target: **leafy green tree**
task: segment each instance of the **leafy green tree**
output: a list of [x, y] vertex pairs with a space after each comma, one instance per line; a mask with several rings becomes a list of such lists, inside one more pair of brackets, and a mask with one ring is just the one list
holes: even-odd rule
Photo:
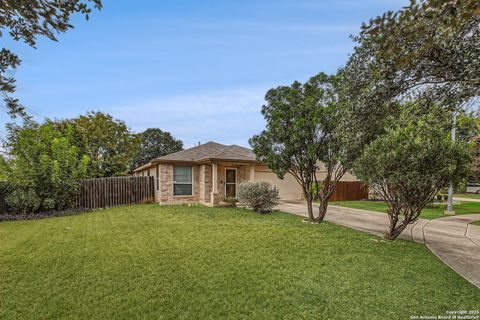
[[[3, 31], [9, 34], [12, 39], [16, 41], [22, 41], [35, 49], [38, 36], [43, 36], [57, 42], [56, 33], [63, 33], [74, 27], [70, 23], [71, 14], [79, 13], [88, 18], [92, 8], [100, 9], [102, 5], [101, 0], [64, 0], [60, 1], [56, 0], [1, 0], [0, 5], [0, 37], [3, 36]], [[13, 116], [19, 115], [25, 117], [27, 116], [24, 108], [17, 99], [10, 95], [15, 92], [15, 79], [9, 74], [9, 70], [15, 69], [20, 65], [21, 61], [19, 57], [11, 51], [3, 47], [0, 51], [0, 90], [4, 102], [9, 114]]]
[[151, 160], [174, 152], [181, 151], [183, 148], [183, 143], [180, 139], [175, 139], [170, 133], [157, 128], [149, 128], [140, 134], [140, 143], [139, 150], [137, 154], [134, 159], [132, 168], [138, 167], [147, 163]]
[[384, 82], [396, 85], [387, 87], [392, 90], [384, 98], [401, 97], [413, 93], [430, 95], [434, 101], [448, 107], [453, 108], [473, 97], [480, 95], [480, 41], [480, 2], [476, 0], [446, 0], [442, 1], [432, 0], [416, 1], [412, 0], [410, 5], [397, 12], [390, 11], [381, 16], [371, 19], [369, 23], [362, 26], [362, 31], [356, 39], [361, 47], [369, 48], [371, 62], [375, 61], [375, 70], [372, 74], [381, 86]]
[[345, 65], [339, 71], [339, 97], [342, 107], [342, 126], [346, 140], [349, 144], [349, 150], [352, 160], [362, 153], [365, 146], [378, 137], [385, 129], [387, 125], [386, 121], [388, 117], [398, 114], [400, 107], [399, 99], [395, 99], [397, 95], [401, 90], [399, 83], [391, 78], [384, 78], [379, 81], [378, 71], [381, 67], [381, 63], [377, 60], [373, 58], [375, 54], [375, 50], [372, 46], [364, 45], [360, 45], [354, 48], [354, 51]]
[[480, 133], [480, 125], [479, 120], [480, 120], [474, 112], [462, 109], [456, 113], [456, 139], [468, 142], [472, 142]]
[[[346, 172], [348, 168], [343, 161], [346, 153], [342, 141], [341, 136], [337, 131], [340, 118], [340, 110], [336, 88], [337, 78], [321, 73], [309, 79], [304, 85], [296, 81], [290, 86], [281, 86], [268, 91], [265, 98], [268, 103], [262, 107], [262, 113], [267, 123], [265, 130], [250, 139], [250, 143], [259, 160], [266, 164], [279, 178], [283, 178], [287, 173], [291, 174], [302, 188], [307, 205], [309, 220], [320, 222], [324, 218], [330, 197], [334, 190], [336, 184]], [[321, 161], [326, 166], [326, 175], [321, 183], [316, 175]], [[319, 214], [317, 218], [314, 217], [312, 204], [316, 197], [320, 198]]]
[[449, 133], [452, 126], [451, 113], [443, 108], [433, 105], [428, 100], [421, 103], [404, 105], [401, 109], [400, 115], [388, 118], [390, 123], [385, 132], [368, 146], [356, 162], [354, 168], [354, 173], [360, 178], [368, 183], [370, 187], [386, 201], [388, 205], [389, 228], [384, 238], [392, 240], [399, 236], [407, 226], [417, 220], [423, 208], [432, 201], [439, 190], [447, 186], [450, 182], [457, 183], [466, 177], [470, 156], [466, 141], [452, 142]]
[[468, 178], [468, 182], [480, 182], [480, 118], [478, 118], [478, 115], [468, 114], [460, 120], [462, 136], [466, 137], [465, 139], [470, 142], [471, 148], [472, 161], [471, 163]]
[[88, 177], [103, 177], [127, 175], [129, 172], [134, 158], [138, 151], [138, 142], [139, 138], [129, 130], [124, 121], [114, 119], [111, 115], [100, 112], [90, 112], [77, 118], [57, 122], [56, 125], [61, 131], [65, 132], [65, 128], [73, 127], [72, 138], [72, 143], [78, 147], [79, 154], [86, 155], [90, 160], [88, 171]]
[[[397, 12], [387, 12], [382, 16], [371, 19], [370, 24], [363, 25], [361, 34], [355, 39], [359, 42], [346, 64], [340, 71], [342, 81], [340, 94], [344, 108], [344, 126], [347, 136], [355, 137], [356, 149], [353, 143], [349, 149], [353, 155], [361, 153], [364, 147], [383, 133], [387, 126], [386, 119], [399, 114], [402, 103], [418, 103], [429, 100], [451, 111], [461, 113], [461, 106], [479, 95], [480, 48], [478, 10], [479, 2], [471, 0], [449, 0], [441, 1], [427, 0], [425, 1], [412, 1], [410, 5]], [[459, 138], [464, 134], [463, 129], [459, 127]]]
[[32, 121], [28, 121], [21, 127], [12, 125], [8, 125], [8, 138], [5, 146], [9, 156], [2, 158], [1, 166], [2, 174], [6, 178], [12, 190], [6, 198], [7, 204], [18, 213], [31, 213], [49, 210], [61, 210], [72, 207], [75, 203], [78, 186], [77, 180], [85, 177], [89, 160], [87, 156], [80, 156], [77, 147], [71, 144], [71, 137], [72, 127], [68, 128], [66, 135], [55, 129], [52, 123], [41, 125]]

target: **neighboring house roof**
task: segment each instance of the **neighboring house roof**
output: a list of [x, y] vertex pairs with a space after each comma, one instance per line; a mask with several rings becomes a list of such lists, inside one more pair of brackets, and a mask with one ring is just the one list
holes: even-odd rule
[[209, 142], [184, 150], [173, 153], [151, 160], [149, 163], [135, 169], [134, 172], [146, 169], [156, 163], [185, 162], [200, 163], [214, 161], [227, 161], [250, 162], [257, 162], [256, 157], [252, 150], [241, 146], [233, 145], [228, 146], [214, 142]]

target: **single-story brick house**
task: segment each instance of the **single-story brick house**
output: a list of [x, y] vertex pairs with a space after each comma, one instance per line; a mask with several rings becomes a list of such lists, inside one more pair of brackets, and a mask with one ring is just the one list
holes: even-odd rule
[[[286, 200], [302, 200], [302, 190], [293, 177], [288, 174], [283, 179], [279, 179], [271, 170], [257, 160], [251, 149], [235, 145], [225, 145], [213, 142], [210, 142], [157, 158], [134, 170], [135, 176], [155, 176], [155, 197], [157, 202], [161, 204], [188, 203], [199, 203], [212, 206], [216, 204], [225, 197], [236, 197], [238, 183], [246, 181], [267, 181], [279, 188], [280, 198]], [[356, 178], [347, 173], [342, 180], [349, 181], [356, 181]], [[321, 168], [317, 177], [322, 178]]]

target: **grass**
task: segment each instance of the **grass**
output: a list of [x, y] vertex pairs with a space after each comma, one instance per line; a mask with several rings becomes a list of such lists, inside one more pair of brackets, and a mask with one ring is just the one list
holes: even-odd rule
[[[382, 201], [337, 201], [335, 202], [330, 202], [331, 205], [335, 205], [345, 207], [375, 211], [379, 212], [386, 213], [387, 209], [387, 204]], [[461, 202], [463, 203], [454, 204], [454, 208], [456, 215], [472, 214], [476, 214], [480, 213], [480, 202]], [[445, 217], [444, 212], [446, 209], [446, 204], [439, 204], [437, 205], [431, 205], [427, 207], [422, 211], [420, 216], [421, 218], [430, 219]]]
[[480, 225], [480, 219], [479, 221], [476, 221], [469, 223], [475, 225]]
[[317, 225], [304, 223], [301, 218], [284, 213], [261, 215], [244, 209], [177, 206], [142, 205], [112, 208], [82, 215], [30, 221], [0, 223], [0, 319], [321, 319], [406, 319], [413, 315], [445, 314], [446, 310], [464, 310], [479, 309], [480, 291], [441, 262], [422, 245], [401, 240], [386, 242], [375, 236], [328, 223]]
[[454, 194], [454, 197], [465, 198], [473, 199], [477, 199], [480, 200], [480, 194], [469, 193], [465, 193], [463, 194]]

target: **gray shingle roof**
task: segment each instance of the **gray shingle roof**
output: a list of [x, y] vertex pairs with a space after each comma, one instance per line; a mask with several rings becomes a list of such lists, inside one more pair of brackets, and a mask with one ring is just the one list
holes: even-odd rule
[[217, 152], [221, 150], [227, 146], [218, 143], [212, 142], [207, 143], [184, 150], [173, 153], [160, 157], [154, 160], [184, 161], [197, 161]]
[[145, 169], [152, 165], [155, 162], [169, 162], [174, 161], [199, 162], [213, 160], [223, 160], [252, 162], [256, 162], [256, 157], [252, 150], [241, 146], [233, 145], [228, 146], [214, 142], [209, 142], [184, 150], [166, 155], [153, 160], [149, 163], [134, 170]]
[[228, 160], [251, 161], [256, 161], [256, 157], [254, 153], [250, 149], [234, 145], [229, 146], [225, 146], [220, 150], [214, 153], [207, 156], [206, 159], [218, 159]]

